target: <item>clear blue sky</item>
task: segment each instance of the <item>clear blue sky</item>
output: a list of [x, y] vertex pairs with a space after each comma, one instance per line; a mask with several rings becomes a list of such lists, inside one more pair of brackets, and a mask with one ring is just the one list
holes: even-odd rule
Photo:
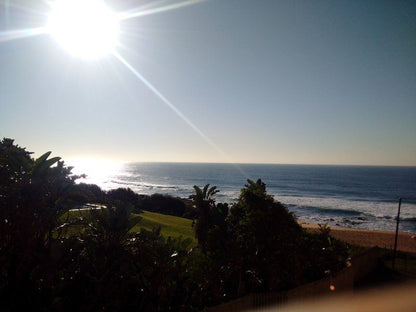
[[[119, 53], [151, 83], [219, 148], [214, 148], [209, 144], [112, 55], [95, 62], [72, 57], [48, 35], [0, 42], [0, 136], [14, 138], [18, 144], [39, 154], [49, 150], [65, 159], [77, 157], [101, 157], [120, 160], [155, 161], [335, 164], [416, 165], [416, 1], [350, 1], [212, 0], [179, 9], [122, 21]], [[47, 5], [40, 1], [0, 1], [0, 31], [43, 26]], [[144, 4], [142, 0], [106, 1], [114, 10], [122, 11]]]

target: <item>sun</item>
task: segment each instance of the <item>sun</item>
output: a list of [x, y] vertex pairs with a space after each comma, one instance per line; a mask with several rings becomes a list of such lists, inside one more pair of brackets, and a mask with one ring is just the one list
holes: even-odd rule
[[113, 52], [118, 43], [119, 27], [119, 21], [116, 14], [109, 9], [102, 0], [57, 0], [52, 5], [51, 10], [48, 15], [48, 19], [46, 28], [48, 33], [52, 35], [61, 46], [72, 55], [88, 59], [97, 59]]

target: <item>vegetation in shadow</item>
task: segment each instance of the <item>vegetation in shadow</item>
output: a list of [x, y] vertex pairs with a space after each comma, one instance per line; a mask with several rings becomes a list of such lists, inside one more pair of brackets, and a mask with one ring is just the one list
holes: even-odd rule
[[[216, 186], [195, 187], [188, 206], [173, 198], [157, 195], [143, 197], [126, 188], [105, 192], [96, 185], [75, 184], [76, 178], [59, 158], [50, 158], [50, 151], [36, 159], [10, 139], [3, 139], [0, 143], [0, 272], [0, 311], [12, 311], [30, 309], [34, 311], [94, 311], [98, 310], [117, 311], [195, 311], [251, 293], [284, 290], [322, 277], [344, 267], [348, 257], [348, 250], [345, 245], [331, 238], [325, 228], [317, 234], [308, 234], [298, 224], [295, 218], [285, 207], [266, 192], [266, 186], [261, 180], [249, 181], [241, 191], [238, 201], [231, 206], [215, 202]], [[150, 216], [140, 213], [144, 210], [168, 211], [180, 216], [186, 213], [194, 218], [193, 227], [197, 241], [196, 247], [192, 239], [162, 235], [161, 228], [138, 229], [137, 224]], [[101, 209], [93, 209], [83, 212], [71, 210], [87, 203], [101, 204]]]

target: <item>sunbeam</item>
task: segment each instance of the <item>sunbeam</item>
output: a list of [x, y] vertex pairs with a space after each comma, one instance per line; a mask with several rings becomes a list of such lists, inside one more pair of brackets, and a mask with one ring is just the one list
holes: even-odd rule
[[177, 3], [163, 6], [149, 9], [142, 7], [131, 10], [127, 12], [120, 13], [118, 16], [119, 20], [125, 20], [138, 17], [143, 16], [159, 13], [172, 10], [181, 8], [187, 6], [207, 1], [208, 0], [188, 0], [181, 2]]
[[186, 123], [206, 141], [210, 145], [218, 152], [225, 156], [226, 156], [224, 152], [216, 146], [216, 144], [208, 137], [191, 121], [174, 105], [155, 87], [145, 78], [117, 52], [113, 52], [113, 55], [124, 65], [141, 81], [158, 97]]
[[[0, 31], [0, 43], [22, 38], [26, 38], [39, 35], [48, 34], [54, 37], [66, 50], [74, 55], [86, 58], [94, 58], [108, 53], [116, 58], [163, 102], [167, 106], [194, 131], [210, 146], [229, 163], [234, 163], [229, 155], [222, 150], [187, 117], [153, 85], [144, 77], [122, 56], [115, 50], [116, 45], [120, 46], [116, 35], [118, 34], [118, 21], [127, 20], [139, 17], [168, 11], [177, 9], [207, 1], [208, 0], [187, 0], [170, 4], [165, 1], [160, 1], [155, 4], [144, 6], [128, 11], [116, 14], [106, 7], [101, 0], [89, 0], [88, 2], [81, 0], [63, 0], [52, 2], [44, 0], [50, 9], [45, 15], [49, 19], [44, 27]], [[238, 165], [234, 165], [243, 176], [247, 177], [247, 175]], [[110, 43], [106, 44], [109, 39]]]
[[1, 31], [0, 32], [0, 42], [4, 42], [13, 40], [18, 39], [20, 39], [34, 36], [46, 34], [48, 32], [47, 31], [46, 27], [39, 27], [37, 28], [33, 28], [17, 30]]
[[[114, 51], [112, 54], [124, 65], [159, 98], [164, 103], [172, 110], [187, 124], [207, 143], [230, 163], [235, 163], [231, 159], [229, 155], [228, 155], [223, 151], [206, 135], [190, 120], [174, 105], [154, 86], [145, 78], [131, 65], [118, 53]], [[235, 165], [240, 172], [243, 176], [247, 177], [247, 175], [239, 166]]]

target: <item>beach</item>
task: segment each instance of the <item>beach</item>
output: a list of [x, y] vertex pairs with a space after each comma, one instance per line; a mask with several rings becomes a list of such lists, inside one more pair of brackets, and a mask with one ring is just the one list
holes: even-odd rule
[[[395, 232], [390, 231], [367, 230], [346, 228], [331, 226], [330, 229], [330, 235], [335, 238], [348, 243], [360, 246], [369, 247], [377, 246], [381, 248], [392, 249], [394, 248], [395, 238]], [[416, 253], [416, 240], [413, 234], [398, 232], [397, 250], [405, 252]], [[320, 227], [316, 224], [299, 221], [302, 227], [308, 230], [317, 231]]]

